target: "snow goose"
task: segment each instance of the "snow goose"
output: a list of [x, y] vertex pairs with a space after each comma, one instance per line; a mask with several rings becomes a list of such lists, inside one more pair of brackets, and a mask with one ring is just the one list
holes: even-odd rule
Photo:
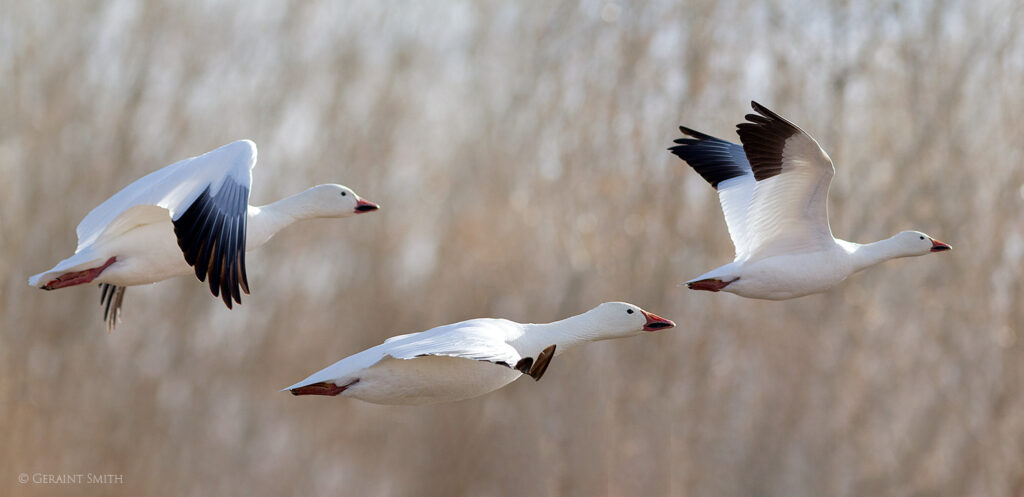
[[867, 244], [859, 244], [834, 238], [828, 222], [827, 196], [834, 169], [830, 158], [812, 137], [795, 125], [755, 102], [751, 104], [757, 114], [745, 115], [747, 121], [737, 126], [742, 146], [683, 127], [679, 129], [690, 138], [677, 139], [670, 151], [685, 161], [717, 190], [729, 233], [735, 247], [735, 260], [687, 282], [688, 288], [716, 292], [724, 290], [744, 297], [774, 300], [788, 299], [824, 291], [858, 271], [890, 259], [950, 250], [950, 246], [918, 231], [904, 231], [885, 240]]
[[503, 319], [481, 318], [437, 327], [426, 331], [392, 337], [382, 344], [345, 358], [285, 389], [296, 395], [350, 396], [370, 403], [415, 405], [461, 400], [485, 394], [504, 386], [526, 373], [539, 381], [553, 357], [580, 343], [631, 336], [674, 327], [674, 323], [627, 303], [609, 301], [585, 313], [548, 324], [523, 324]]
[[119, 318], [126, 286], [152, 283], [192, 272], [203, 282], [207, 277], [212, 294], [221, 297], [228, 308], [241, 301], [240, 292], [249, 293], [245, 264], [245, 252], [262, 245], [280, 230], [298, 220], [321, 217], [343, 217], [376, 210], [380, 206], [362, 199], [347, 187], [335, 184], [319, 185], [271, 204], [259, 207], [248, 205], [252, 169], [256, 164], [257, 150], [253, 141], [239, 140], [193, 158], [183, 160], [151, 173], [132, 183], [92, 210], [76, 228], [78, 245], [74, 254], [47, 271], [31, 277], [28, 285], [50, 290], [88, 283], [101, 283], [101, 298], [108, 329], [113, 329]]

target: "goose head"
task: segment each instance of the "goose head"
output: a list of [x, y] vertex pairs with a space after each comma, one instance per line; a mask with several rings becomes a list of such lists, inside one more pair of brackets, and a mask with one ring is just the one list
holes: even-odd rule
[[312, 188], [307, 192], [305, 200], [315, 212], [315, 217], [339, 218], [374, 211], [380, 208], [377, 204], [363, 199], [349, 188], [338, 184], [322, 184]]
[[594, 323], [596, 329], [600, 330], [596, 339], [601, 340], [605, 339], [625, 337], [647, 332], [669, 329], [675, 326], [673, 322], [646, 311], [635, 305], [623, 302], [606, 302], [585, 313], [588, 319]]
[[908, 256], [916, 256], [923, 255], [934, 252], [939, 252], [951, 250], [951, 246], [935, 239], [924, 233], [916, 231], [903, 231], [892, 238], [895, 244]]

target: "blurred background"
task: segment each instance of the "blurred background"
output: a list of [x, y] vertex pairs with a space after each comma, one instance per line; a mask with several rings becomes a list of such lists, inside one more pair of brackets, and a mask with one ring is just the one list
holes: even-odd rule
[[[1007, 496], [1024, 494], [1024, 289], [1020, 277], [1024, 252], [1024, 91], [1024, 3], [1006, 1], [816, 1], [478, 2], [191, 2], [0, 2], [0, 448], [0, 493], [7, 495], [416, 495]], [[192, 277], [127, 290], [121, 327], [106, 333], [96, 286], [45, 292], [28, 287], [25, 280], [74, 252], [76, 223], [92, 208], [143, 174], [240, 138], [253, 138], [260, 148], [251, 201], [263, 205], [317, 183], [341, 182], [384, 208], [368, 216], [296, 224], [247, 258], [252, 295], [230, 312]], [[819, 139], [837, 165], [830, 205], [833, 232], [862, 243], [914, 228], [954, 245], [954, 252], [893, 261], [855, 276], [826, 294], [774, 303], [688, 290], [677, 284], [732, 260], [732, 248], [714, 191], [668, 151], [680, 123], [731, 140], [753, 98], [794, 121]], [[669, 332], [584, 346], [558, 358], [541, 382], [522, 380], [482, 398], [437, 406], [385, 407], [342, 398], [295, 397], [277, 390], [390, 336], [484, 315], [547, 323], [611, 300], [627, 300], [679, 323]], [[18, 474], [122, 474], [123, 484], [20, 484]]]

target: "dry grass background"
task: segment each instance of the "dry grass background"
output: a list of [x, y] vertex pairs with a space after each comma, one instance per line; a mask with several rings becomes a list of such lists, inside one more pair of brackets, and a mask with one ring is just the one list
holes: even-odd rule
[[[657, 1], [622, 4], [599, 2], [248, 2], [243, 10], [231, 2], [0, 2], [0, 377], [0, 493], [7, 495], [415, 495], [1024, 496], [1024, 289], [1021, 284], [1024, 226], [1022, 150], [1024, 50], [1022, 3], [1007, 1], [815, 2]], [[229, 312], [193, 278], [129, 289], [121, 328], [107, 336], [95, 287], [41, 293], [24, 281], [74, 251], [74, 227], [86, 212], [127, 183], [156, 168], [244, 136], [260, 144], [252, 202], [267, 203], [316, 183], [340, 181], [385, 209], [344, 221], [319, 220], [290, 228], [248, 259], [252, 294], [241, 308]], [[848, 240], [873, 241], [903, 229], [918, 228], [954, 245], [952, 253], [886, 263], [825, 294], [784, 302], [764, 302], [686, 290], [675, 284], [730, 260], [731, 247], [713, 190], [665, 150], [682, 123], [729, 139], [754, 98], [816, 134], [838, 165], [831, 200], [833, 231]], [[673, 332], [585, 346], [557, 359], [542, 382], [522, 381], [480, 399], [428, 407], [382, 407], [344, 399], [298, 398], [276, 391], [333, 361], [395, 335], [482, 315], [545, 323], [608, 300], [626, 300], [678, 321]], [[41, 485], [16, 483], [19, 472], [122, 474], [123, 485]]]

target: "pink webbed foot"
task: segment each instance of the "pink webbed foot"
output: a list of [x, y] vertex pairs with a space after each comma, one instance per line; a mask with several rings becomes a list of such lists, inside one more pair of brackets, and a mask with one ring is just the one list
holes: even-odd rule
[[314, 395], [335, 396], [341, 393], [351, 386], [358, 383], [358, 379], [343, 386], [339, 386], [333, 383], [325, 382], [321, 382], [292, 389], [290, 391], [294, 396], [307, 395]]
[[116, 257], [111, 257], [102, 266], [81, 271], [67, 273], [63, 274], [57, 278], [46, 283], [42, 288], [46, 290], [52, 290], [88, 283], [92, 281], [97, 277], [108, 267], [116, 261]]
[[728, 281], [724, 281], [719, 279], [707, 279], [691, 282], [687, 284], [689, 289], [698, 290], [702, 290], [714, 292], [718, 292], [725, 288], [732, 283], [740, 279], [738, 277]]

